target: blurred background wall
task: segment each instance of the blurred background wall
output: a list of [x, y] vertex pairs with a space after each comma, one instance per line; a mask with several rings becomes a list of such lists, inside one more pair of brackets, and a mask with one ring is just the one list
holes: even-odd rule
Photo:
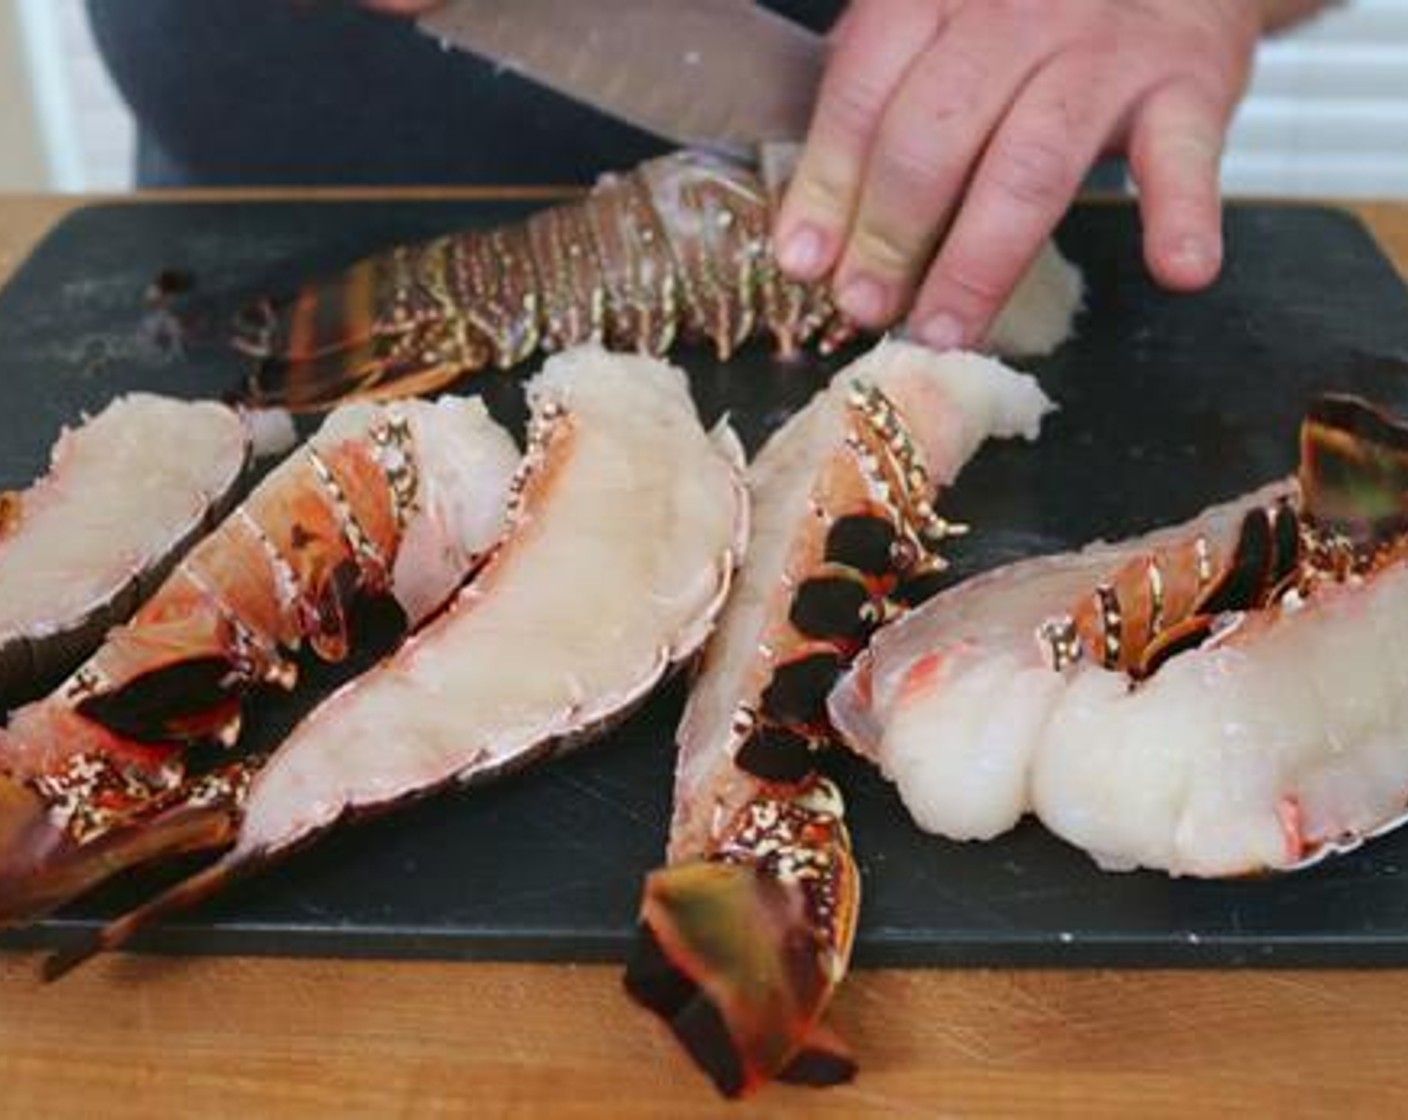
[[0, 154], [0, 189], [31, 187], [45, 183], [47, 176], [47, 164], [42, 150], [36, 115], [30, 92], [31, 84], [21, 27], [16, 6], [6, 0], [0, 0]]
[[[1236, 121], [1225, 165], [1225, 181], [1230, 194], [1408, 197], [1408, 0], [1352, 0], [1346, 5], [1263, 48], [1252, 93]], [[90, 191], [123, 189], [130, 185], [134, 135], [131, 120], [106, 75], [89, 34], [81, 0], [0, 0], [0, 187]]]

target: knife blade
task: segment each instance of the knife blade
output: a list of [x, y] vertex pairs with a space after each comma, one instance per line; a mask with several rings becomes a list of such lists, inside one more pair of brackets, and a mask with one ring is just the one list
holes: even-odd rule
[[799, 140], [805, 135], [826, 55], [825, 38], [749, 0], [465, 0], [451, 0], [418, 21], [421, 29], [446, 44], [466, 49], [613, 116], [682, 145], [742, 151], [767, 143]]

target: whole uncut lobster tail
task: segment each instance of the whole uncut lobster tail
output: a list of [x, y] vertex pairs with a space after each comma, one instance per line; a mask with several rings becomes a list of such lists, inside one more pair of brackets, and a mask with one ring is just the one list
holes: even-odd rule
[[641, 912], [641, 941], [626, 973], [627, 991], [666, 1021], [723, 1093], [741, 1095], [779, 1077], [825, 1083], [849, 1077], [854, 1067], [840, 1043], [820, 1028], [820, 1018], [847, 969], [858, 909], [859, 878], [844, 825], [841, 793], [816, 770], [830, 733], [825, 708], [826, 693], [875, 628], [932, 592], [946, 564], [937, 550], [962, 528], [944, 521], [933, 508], [936, 496], [988, 436], [1035, 436], [1049, 403], [1034, 381], [977, 354], [939, 354], [908, 344], [889, 341], [842, 371], [825, 391], [770, 439], [748, 471], [754, 511], [748, 560], [704, 660], [681, 724], [668, 866], [649, 876]]
[[314, 439], [274, 470], [220, 526], [187, 555], [127, 625], [114, 629], [92, 657], [50, 696], [15, 711], [0, 738], [0, 925], [32, 920], [125, 868], [177, 853], [229, 844], [251, 781], [266, 759], [239, 749], [242, 699], [260, 684], [292, 688], [297, 674], [291, 655], [306, 644], [325, 661], [341, 660], [355, 637], [349, 622], [359, 603], [390, 595], [410, 625], [442, 606], [498, 538], [518, 454], [509, 435], [490, 420], [481, 403], [447, 398], [435, 404], [416, 400], [389, 407], [351, 406], [330, 416]]
[[[770, 333], [783, 356], [814, 340], [826, 352], [850, 338], [853, 328], [836, 311], [825, 283], [803, 285], [786, 278], [776, 263], [769, 236], [777, 190], [767, 177], [746, 166], [698, 152], [682, 152], [652, 160], [625, 174], [607, 176], [583, 199], [540, 211], [519, 224], [465, 232], [387, 251], [357, 263], [339, 275], [306, 284], [288, 300], [262, 300], [244, 312], [234, 345], [255, 360], [243, 397], [253, 403], [313, 411], [349, 399], [380, 400], [430, 392], [474, 371], [512, 368], [538, 350], [555, 351], [583, 341], [660, 356], [680, 339], [708, 340], [724, 359], [749, 338]], [[1048, 247], [1014, 297], [1011, 308], [994, 329], [991, 342], [1002, 353], [1045, 352], [1066, 336], [1082, 297], [1079, 274]]]
[[464, 232], [361, 260], [341, 275], [305, 286], [288, 303], [259, 305], [247, 312], [235, 339], [237, 347], [259, 360], [249, 382], [248, 399], [300, 409], [320, 408], [349, 397], [382, 398], [428, 392], [470, 371], [515, 366], [540, 348], [553, 352], [584, 341], [661, 356], [681, 335], [710, 340], [723, 358], [758, 330], [770, 330], [785, 352], [818, 335], [832, 346], [848, 334], [824, 289], [789, 282], [776, 267], [769, 247], [770, 202], [760, 177], [744, 167], [696, 152], [655, 159], [624, 175], [605, 177], [585, 199], [541, 211], [518, 225]]

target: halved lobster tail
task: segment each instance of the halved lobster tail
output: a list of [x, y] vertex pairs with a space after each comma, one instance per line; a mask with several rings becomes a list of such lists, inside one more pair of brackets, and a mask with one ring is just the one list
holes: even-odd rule
[[759, 797], [743, 813], [712, 858], [671, 865], [648, 876], [641, 913], [641, 937], [624, 979], [628, 992], [666, 1022], [724, 1095], [742, 1096], [775, 1078], [825, 1085], [850, 1079], [856, 1068], [840, 1041], [821, 1030], [820, 1019], [848, 965], [859, 904], [859, 878], [844, 825], [839, 793], [827, 779], [815, 778], [795, 793]]
[[297, 652], [306, 646], [327, 663], [346, 658], [356, 637], [355, 612], [389, 598], [403, 627], [414, 625], [439, 609], [498, 542], [518, 455], [512, 440], [478, 401], [449, 398], [434, 403], [415, 401], [384, 408], [353, 407], [330, 416], [310, 442], [269, 474], [236, 510], [184, 558], [129, 623], [111, 631], [102, 646], [51, 695], [14, 711], [0, 737], [0, 922], [32, 921], [118, 872], [168, 856], [233, 843], [253, 778], [267, 759], [240, 746], [242, 701], [261, 685], [295, 686]]
[[[238, 838], [219, 863], [56, 960], [51, 975], [73, 966], [96, 950], [116, 947], [149, 922], [208, 896], [229, 880], [261, 867], [346, 819], [381, 812], [450, 785], [484, 781], [580, 743], [627, 711], [701, 645], [728, 593], [747, 524], [741, 449], [726, 423], [707, 433], [698, 418], [683, 372], [660, 362], [586, 349], [553, 359], [527, 390], [532, 410], [521, 471], [508, 483], [508, 513], [495, 512], [497, 546], [474, 582], [396, 653], [310, 713], [268, 758], [258, 759], [256, 775], [231, 803], [239, 812]], [[466, 470], [438, 479], [426, 472], [423, 500], [439, 495], [456, 505], [441, 514], [461, 516], [475, 478]], [[560, 557], [590, 551], [596, 594], [584, 602], [562, 583]], [[601, 656], [601, 618], [612, 619], [609, 656]], [[445, 545], [432, 534], [416, 575]]]
[[299, 410], [326, 408], [346, 399], [380, 399], [431, 392], [470, 372], [515, 366], [539, 348], [553, 352], [584, 341], [660, 356], [681, 336], [710, 340], [722, 358], [763, 330], [772, 333], [784, 354], [815, 337], [831, 348], [850, 334], [823, 285], [800, 285], [783, 276], [770, 250], [772, 196], [758, 172], [701, 153], [679, 153], [648, 162], [630, 173], [604, 178], [585, 198], [540, 212], [517, 225], [445, 236], [419, 245], [399, 247], [356, 263], [340, 275], [310, 283], [284, 302], [261, 301], [247, 311], [236, 328], [235, 347], [257, 360], [244, 393], [249, 401]]
[[710, 644], [681, 721], [668, 866], [649, 877], [642, 907], [642, 945], [626, 976], [629, 991], [668, 1023], [724, 1093], [736, 1096], [775, 1078], [825, 1084], [846, 1078], [855, 1068], [844, 1047], [820, 1031], [820, 1017], [847, 968], [857, 915], [860, 882], [842, 817], [842, 796], [817, 770], [830, 739], [826, 693], [877, 627], [931, 593], [947, 564], [939, 549], [965, 529], [942, 518], [933, 504], [988, 435], [1034, 437], [1050, 403], [1033, 380], [973, 353], [943, 355], [906, 343], [887, 341], [837, 375], [831, 386], [769, 439], [748, 468], [753, 514], [747, 564]]

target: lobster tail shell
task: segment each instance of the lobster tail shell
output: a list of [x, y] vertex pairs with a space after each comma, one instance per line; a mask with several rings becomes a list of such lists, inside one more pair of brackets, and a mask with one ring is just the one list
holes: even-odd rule
[[[740, 448], [726, 423], [707, 433], [701, 425], [683, 372], [658, 361], [584, 348], [553, 359], [528, 390], [532, 411], [522, 469], [511, 484], [505, 531], [486, 564], [448, 607], [383, 663], [327, 699], [259, 766], [241, 802], [237, 843], [214, 870], [128, 917], [62, 959], [56, 969], [76, 963], [89, 951], [117, 946], [149, 920], [205, 896], [230, 878], [279, 857], [345, 819], [378, 813], [453, 784], [481, 783], [576, 746], [625, 714], [703, 643], [728, 592], [748, 521]], [[593, 580], [591, 596], [563, 574], [564, 555]]]
[[538, 348], [554, 352], [587, 341], [618, 349], [662, 356], [681, 336], [710, 340], [722, 359], [753, 335], [769, 330], [785, 354], [814, 337], [833, 347], [849, 334], [823, 285], [800, 285], [783, 276], [771, 252], [772, 196], [760, 176], [748, 167], [687, 151], [650, 161], [630, 173], [605, 177], [585, 198], [540, 212], [521, 224], [445, 236], [419, 245], [399, 247], [358, 262], [339, 275], [311, 282], [285, 301], [261, 301], [245, 312], [236, 328], [235, 347], [256, 360], [244, 394], [252, 402], [301, 410], [326, 408], [346, 399], [379, 400], [434, 391], [467, 372], [515, 366]]

